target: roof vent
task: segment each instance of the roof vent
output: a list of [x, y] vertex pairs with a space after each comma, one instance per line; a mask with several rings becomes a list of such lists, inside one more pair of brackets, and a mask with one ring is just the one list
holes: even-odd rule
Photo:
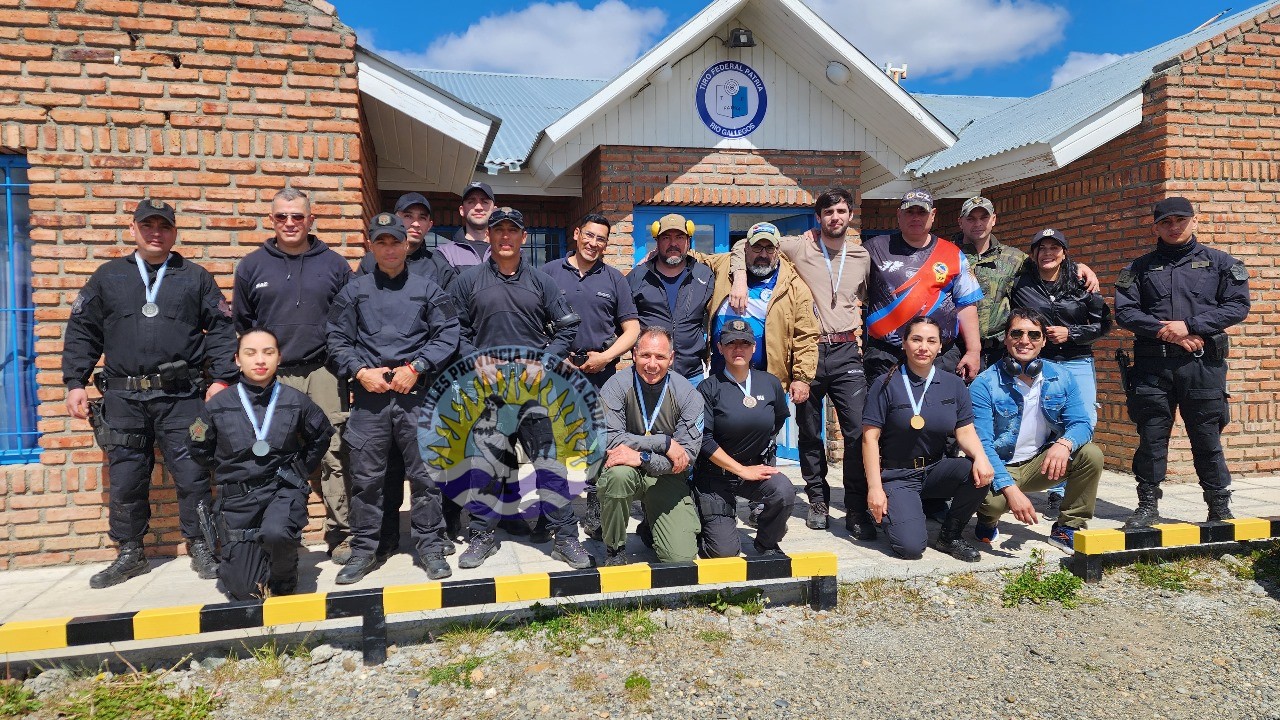
[[901, 84], [901, 81], [908, 76], [908, 64], [904, 63], [901, 67], [894, 67], [892, 62], [887, 62], [884, 68], [885, 73], [890, 76], [896, 84]]

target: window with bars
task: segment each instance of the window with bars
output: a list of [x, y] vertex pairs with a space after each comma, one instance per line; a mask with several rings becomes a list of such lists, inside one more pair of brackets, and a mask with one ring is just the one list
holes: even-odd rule
[[40, 451], [36, 426], [36, 380], [34, 338], [34, 308], [32, 299], [28, 166], [24, 156], [0, 155], [0, 242], [0, 465], [28, 463], [38, 461]]
[[[565, 256], [567, 236], [564, 229], [560, 228], [536, 227], [527, 227], [528, 237], [522, 249], [522, 258], [535, 267], [539, 267], [547, 262]], [[432, 227], [432, 233], [446, 240], [452, 237], [460, 227], [454, 226], [438, 226]], [[433, 243], [428, 246], [435, 247]]]

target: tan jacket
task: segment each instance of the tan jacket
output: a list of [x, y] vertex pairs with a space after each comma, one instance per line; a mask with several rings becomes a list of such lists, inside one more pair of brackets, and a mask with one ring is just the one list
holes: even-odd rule
[[[765, 327], [765, 354], [768, 372], [776, 376], [786, 390], [792, 381], [810, 382], [815, 378], [817, 368], [819, 327], [814, 311], [812, 295], [790, 261], [781, 256], [779, 275], [766, 310]], [[698, 260], [712, 268], [716, 278], [712, 298], [708, 306], [708, 333], [715, 314], [732, 289], [729, 273], [730, 253], [712, 255], [690, 252]]]

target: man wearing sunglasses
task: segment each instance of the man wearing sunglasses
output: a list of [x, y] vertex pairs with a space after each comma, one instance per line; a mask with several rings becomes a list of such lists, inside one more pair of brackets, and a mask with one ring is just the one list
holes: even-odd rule
[[1195, 236], [1197, 223], [1192, 203], [1184, 197], [1169, 197], [1155, 204], [1153, 215], [1157, 246], [1123, 270], [1116, 282], [1115, 306], [1117, 323], [1134, 334], [1134, 365], [1127, 373], [1128, 412], [1138, 431], [1139, 444], [1131, 465], [1137, 480], [1138, 506], [1124, 524], [1129, 528], [1150, 527], [1158, 518], [1159, 487], [1166, 475], [1169, 443], [1175, 410], [1181, 415], [1191, 448], [1194, 466], [1208, 507], [1208, 522], [1218, 522], [1234, 518], [1229, 508], [1231, 481], [1219, 435], [1230, 419], [1226, 393], [1228, 343], [1226, 329], [1244, 321], [1250, 310], [1248, 269], [1231, 255], [1204, 245]]
[[1066, 479], [1065, 495], [1060, 513], [1050, 532], [1050, 542], [1072, 551], [1075, 531], [1085, 528], [1088, 520], [1093, 518], [1098, 484], [1103, 468], [1103, 453], [1091, 440], [1093, 429], [1081, 395], [1071, 374], [1053, 362], [1038, 358], [1046, 343], [1046, 318], [1033, 309], [1013, 308], [1005, 325], [1005, 357], [978, 375], [970, 387], [975, 426], [987, 456], [995, 470], [991, 494], [979, 509], [974, 535], [981, 542], [991, 544], [999, 536], [998, 519], [1007, 511], [1029, 526], [1038, 523], [1038, 517], [1025, 492], [1046, 490]]
[[[280, 383], [303, 392], [324, 411], [335, 428], [341, 429], [348, 413], [347, 390], [327, 366], [326, 325], [332, 302], [351, 277], [349, 262], [311, 232], [314, 220], [307, 195], [297, 189], [287, 188], [275, 193], [267, 221], [275, 235], [241, 260], [235, 269], [233, 307], [236, 329], [242, 333], [258, 326], [270, 329], [279, 339], [279, 367], [276, 375]], [[326, 510], [325, 537], [333, 562], [343, 565], [350, 558], [349, 495], [350, 482], [347, 453], [338, 435], [334, 435], [321, 464], [320, 493]]]

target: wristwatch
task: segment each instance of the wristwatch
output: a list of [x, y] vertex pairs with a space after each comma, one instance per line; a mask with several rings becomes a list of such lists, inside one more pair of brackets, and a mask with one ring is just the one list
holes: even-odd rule
[[427, 368], [427, 364], [423, 359], [419, 358], [407, 364], [417, 375], [423, 373]]
[[640, 454], [640, 459], [643, 464], [648, 464], [650, 461], [652, 456], [651, 452], [647, 451], [642, 451]]

